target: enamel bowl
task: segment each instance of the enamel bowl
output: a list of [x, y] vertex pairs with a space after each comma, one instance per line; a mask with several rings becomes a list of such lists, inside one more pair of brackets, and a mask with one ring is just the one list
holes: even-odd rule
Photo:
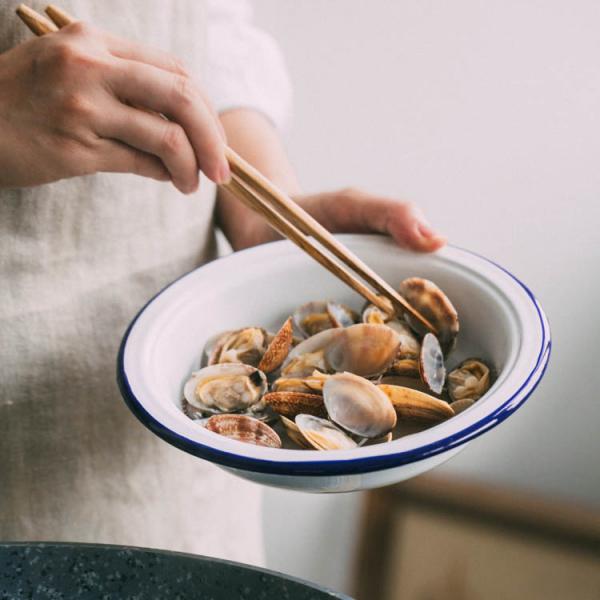
[[408, 276], [421, 276], [437, 283], [451, 299], [458, 312], [461, 325], [457, 348], [450, 354], [450, 367], [470, 356], [481, 357], [494, 367], [498, 376], [489, 392], [469, 409], [443, 423], [388, 443], [342, 451], [272, 449], [238, 442], [210, 432], [184, 415], [179, 408], [183, 385], [191, 371], [199, 367], [204, 341], [221, 331], [255, 324], [275, 331], [298, 305], [313, 299], [337, 299], [357, 309], [364, 304], [361, 298], [286, 240], [245, 250], [202, 266], [166, 287], [139, 312], [124, 336], [118, 358], [118, 382], [125, 401], [140, 421], [168, 443], [196, 456], [212, 462], [237, 475], [267, 485], [314, 492], [341, 492], [384, 486], [418, 475], [444, 462], [512, 414], [530, 396], [544, 374], [550, 352], [549, 324], [538, 302], [526, 286], [502, 267], [469, 251], [450, 246], [433, 255], [413, 254], [396, 247], [390, 239], [380, 236], [345, 235], [339, 239], [395, 287]]

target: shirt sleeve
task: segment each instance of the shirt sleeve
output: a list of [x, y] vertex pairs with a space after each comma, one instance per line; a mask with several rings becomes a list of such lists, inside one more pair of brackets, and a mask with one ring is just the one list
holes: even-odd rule
[[291, 85], [282, 54], [276, 42], [270, 35], [254, 26], [252, 8], [248, 0], [207, 0], [207, 52], [204, 81], [204, 86], [218, 113], [235, 108], [249, 108], [262, 112], [278, 129], [283, 129], [290, 116], [292, 94]]

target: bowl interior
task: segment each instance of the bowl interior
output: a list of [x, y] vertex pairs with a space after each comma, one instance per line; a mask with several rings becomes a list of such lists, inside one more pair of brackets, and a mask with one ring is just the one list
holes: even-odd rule
[[310, 300], [337, 299], [359, 310], [364, 300], [285, 240], [232, 255], [209, 264], [185, 276], [158, 295], [141, 313], [131, 330], [124, 349], [124, 369], [132, 392], [145, 410], [168, 429], [187, 439], [232, 453], [275, 461], [322, 460], [370, 456], [414, 448], [457, 432], [495, 410], [522, 386], [538, 360], [544, 332], [540, 325], [535, 303], [512, 277], [492, 263], [463, 250], [448, 248], [433, 255], [418, 255], [401, 250], [381, 236], [341, 236], [344, 243], [395, 287], [407, 276], [420, 276], [433, 280], [446, 292], [458, 311], [461, 327], [457, 346], [447, 363], [450, 369], [466, 357], [480, 357], [492, 365], [498, 377], [489, 393], [470, 409], [444, 423], [386, 444], [349, 451], [322, 452], [299, 450], [277, 450], [250, 446], [211, 433], [191, 421], [179, 410], [183, 384], [192, 370], [198, 368], [205, 342], [218, 332], [256, 324], [275, 331], [297, 306]]

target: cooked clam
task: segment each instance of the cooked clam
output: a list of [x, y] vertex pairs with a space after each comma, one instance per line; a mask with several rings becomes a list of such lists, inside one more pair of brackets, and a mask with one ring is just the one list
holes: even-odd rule
[[390, 400], [397, 414], [399, 419], [415, 420], [429, 422], [438, 422], [454, 416], [454, 411], [448, 403], [420, 391], [405, 387], [383, 384], [377, 386]]
[[268, 346], [269, 341], [268, 334], [265, 329], [258, 327], [247, 327], [238, 330], [230, 331], [223, 333], [216, 341], [209, 356], [208, 365], [231, 363], [242, 363], [257, 367]]
[[456, 415], [471, 407], [475, 402], [474, 400], [467, 398], [459, 400], [453, 401], [450, 405]]
[[295, 423], [301, 433], [311, 446], [319, 450], [353, 449], [357, 447], [357, 443], [345, 433], [328, 420], [311, 415], [303, 414], [295, 416]]
[[261, 421], [257, 419], [244, 415], [230, 414], [223, 414], [219, 415], [215, 415], [206, 420], [205, 427], [210, 431], [235, 440], [260, 446], [276, 448], [281, 448], [282, 444], [278, 434], [270, 427]]
[[287, 435], [289, 439], [302, 448], [309, 449], [312, 447], [311, 445], [304, 436], [294, 421], [284, 416], [281, 416], [281, 421], [283, 425]]
[[346, 327], [355, 323], [357, 318], [356, 314], [349, 308], [342, 304], [334, 302], [317, 301], [307, 303], [299, 307], [293, 314], [293, 320], [294, 324], [300, 333], [305, 337], [310, 337], [320, 332], [331, 328]]
[[207, 413], [216, 412], [238, 412], [250, 409], [258, 409], [263, 395], [267, 389], [266, 377], [261, 371], [252, 366], [239, 363], [229, 363], [209, 366], [194, 372], [184, 387], [184, 396], [187, 402], [199, 410]]
[[378, 296], [381, 301], [386, 305], [387, 309], [388, 310], [384, 311], [378, 307], [368, 302], [364, 307], [361, 314], [362, 321], [365, 323], [374, 324], [387, 324], [394, 316], [394, 310], [390, 300], [383, 296]]
[[272, 409], [275, 413], [292, 418], [299, 414], [304, 413], [319, 416], [326, 416], [325, 407], [322, 395], [317, 393], [302, 392], [294, 391], [280, 391], [276, 392], [269, 392], [263, 398], [264, 403]]
[[279, 368], [289, 353], [292, 345], [293, 335], [292, 319], [291, 317], [286, 320], [282, 326], [272, 339], [266, 349], [257, 367], [266, 374], [271, 373]]
[[248, 327], [223, 333], [215, 339], [209, 340], [205, 352], [208, 356], [208, 365], [232, 363], [243, 363], [258, 368], [265, 373], [269, 373], [277, 369], [282, 363], [291, 348], [293, 337], [291, 318], [289, 318], [275, 335], [271, 335], [264, 329], [260, 327]]
[[[449, 299], [437, 285], [429, 280], [417, 277], [411, 277], [401, 282], [399, 290], [406, 300], [428, 320], [436, 330], [441, 347], [446, 354], [452, 349], [459, 330], [459, 322], [457, 312]], [[422, 325], [416, 321], [409, 315], [405, 315], [406, 320], [414, 330], [422, 334], [426, 333]]]
[[490, 369], [486, 364], [477, 359], [467, 359], [460, 364], [459, 367], [450, 372], [447, 377], [449, 394], [453, 401], [469, 399], [475, 401], [482, 397], [488, 390], [490, 386]]
[[439, 342], [435, 335], [428, 333], [423, 337], [419, 363], [419, 369], [422, 380], [428, 386], [430, 390], [437, 394], [441, 393], [443, 388], [446, 376], [446, 372], [443, 354]]
[[397, 417], [391, 402], [385, 394], [375, 385], [369, 381], [354, 374], [345, 372], [332, 375], [326, 379], [323, 389], [323, 400], [329, 416], [331, 420], [346, 430], [358, 436], [365, 438], [374, 438], [382, 436], [392, 430], [396, 423]]
[[346, 328], [325, 330], [307, 339], [291, 350], [283, 365], [282, 374], [287, 377], [293, 377], [310, 375], [314, 369], [325, 372], [350, 372], [365, 377], [374, 377], [386, 371], [396, 357], [400, 339], [396, 332], [384, 325], [357, 324]]

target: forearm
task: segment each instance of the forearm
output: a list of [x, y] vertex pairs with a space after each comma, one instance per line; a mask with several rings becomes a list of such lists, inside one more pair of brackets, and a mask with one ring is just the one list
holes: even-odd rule
[[[300, 193], [300, 187], [293, 169], [287, 157], [278, 133], [271, 123], [260, 113], [247, 109], [235, 109], [221, 114], [220, 118], [226, 133], [229, 146], [233, 149], [285, 192], [292, 196]], [[221, 187], [217, 193], [216, 220], [234, 249], [238, 250], [268, 241], [278, 239], [277, 233], [270, 228], [263, 218], [257, 215]]]

